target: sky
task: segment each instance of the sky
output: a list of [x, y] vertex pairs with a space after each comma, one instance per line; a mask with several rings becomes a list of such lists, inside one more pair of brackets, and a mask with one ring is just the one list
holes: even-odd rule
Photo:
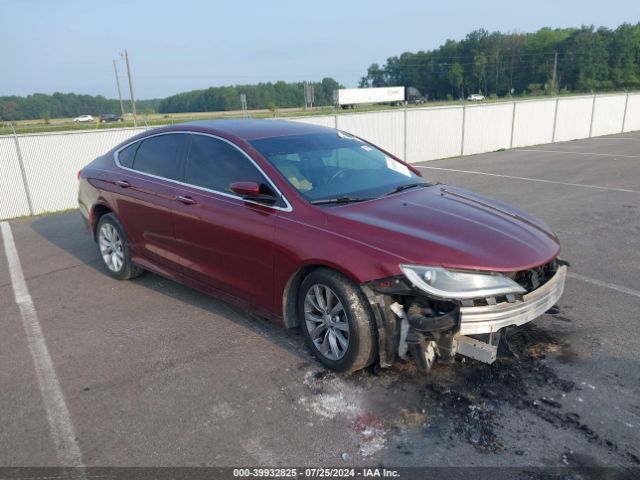
[[0, 0], [0, 96], [38, 93], [71, 92], [117, 98], [112, 59], [117, 60], [123, 91], [126, 86], [126, 70], [119, 53], [127, 49], [131, 66], [135, 96], [139, 99], [160, 98], [184, 91], [213, 86], [254, 83], [265, 81], [318, 81], [329, 75], [348, 87], [355, 87], [371, 63], [384, 64], [387, 58], [408, 51], [435, 49], [449, 38], [459, 40], [475, 29], [527, 32], [544, 27], [575, 27], [593, 25], [614, 28], [623, 22], [636, 23], [640, 21], [640, 4], [638, 0], [526, 1], [485, 0], [481, 2], [461, 0], [418, 1], [412, 0], [318, 0], [312, 1], [262, 0], [205, 1], [195, 0]]

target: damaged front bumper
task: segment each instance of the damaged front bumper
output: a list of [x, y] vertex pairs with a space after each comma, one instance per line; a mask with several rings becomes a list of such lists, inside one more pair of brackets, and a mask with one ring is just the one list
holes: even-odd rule
[[483, 334], [495, 332], [507, 326], [520, 326], [540, 316], [555, 304], [563, 293], [567, 270], [567, 266], [561, 265], [553, 277], [537, 289], [524, 295], [522, 301], [508, 302], [503, 302], [492, 305], [465, 307], [460, 307], [461, 321], [459, 334], [464, 335]]
[[[552, 276], [538, 288], [517, 298], [468, 307], [463, 303], [446, 313], [447, 317], [456, 316], [455, 326], [447, 331], [442, 330], [430, 332], [419, 328], [423, 323], [417, 323], [415, 316], [411, 318], [411, 310], [422, 298], [409, 285], [397, 279], [391, 280], [391, 286], [382, 288], [377, 284], [365, 285], [363, 289], [371, 304], [378, 328], [380, 363], [382, 367], [389, 367], [398, 355], [402, 357], [408, 346], [420, 370], [428, 370], [435, 360], [452, 361], [456, 355], [462, 355], [487, 363], [492, 363], [496, 360], [498, 347], [506, 327], [520, 326], [537, 318], [557, 303], [563, 293], [567, 270], [566, 262], [561, 262]], [[435, 324], [440, 319], [446, 319], [443, 312], [441, 317], [427, 317], [428, 323]], [[408, 335], [401, 334], [403, 322], [406, 328], [410, 322]], [[429, 302], [434, 301], [423, 296], [423, 300]], [[387, 279], [383, 285], [390, 284]], [[404, 301], [405, 309], [400, 305]], [[441, 308], [434, 308], [437, 312]]]

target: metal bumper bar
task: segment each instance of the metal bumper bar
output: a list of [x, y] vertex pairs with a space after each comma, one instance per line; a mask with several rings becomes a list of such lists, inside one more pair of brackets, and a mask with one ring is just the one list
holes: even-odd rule
[[554, 305], [562, 295], [567, 271], [567, 267], [563, 265], [559, 267], [556, 273], [549, 281], [539, 288], [523, 296], [523, 301], [517, 301], [513, 303], [503, 302], [498, 304], [475, 307], [464, 307], [460, 308], [461, 316], [461, 322], [460, 335], [471, 335], [495, 332], [505, 327], [514, 325], [518, 326], [534, 320]]

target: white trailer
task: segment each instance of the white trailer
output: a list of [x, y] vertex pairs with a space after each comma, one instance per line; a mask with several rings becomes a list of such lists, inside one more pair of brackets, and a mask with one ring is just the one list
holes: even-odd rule
[[337, 105], [343, 108], [353, 108], [357, 105], [364, 104], [370, 104], [383, 103], [395, 105], [404, 103], [405, 99], [405, 88], [401, 86], [397, 87], [363, 88], [341, 89], [334, 91], [335, 100]]

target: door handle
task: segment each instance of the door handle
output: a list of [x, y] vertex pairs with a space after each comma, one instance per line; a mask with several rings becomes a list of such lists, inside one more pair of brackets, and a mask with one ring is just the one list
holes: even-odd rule
[[176, 199], [177, 200], [186, 205], [192, 205], [197, 203], [196, 200], [195, 200], [189, 196], [177, 196]]
[[121, 187], [123, 188], [127, 188], [131, 187], [131, 185], [128, 181], [122, 180], [117, 180], [115, 183]]

